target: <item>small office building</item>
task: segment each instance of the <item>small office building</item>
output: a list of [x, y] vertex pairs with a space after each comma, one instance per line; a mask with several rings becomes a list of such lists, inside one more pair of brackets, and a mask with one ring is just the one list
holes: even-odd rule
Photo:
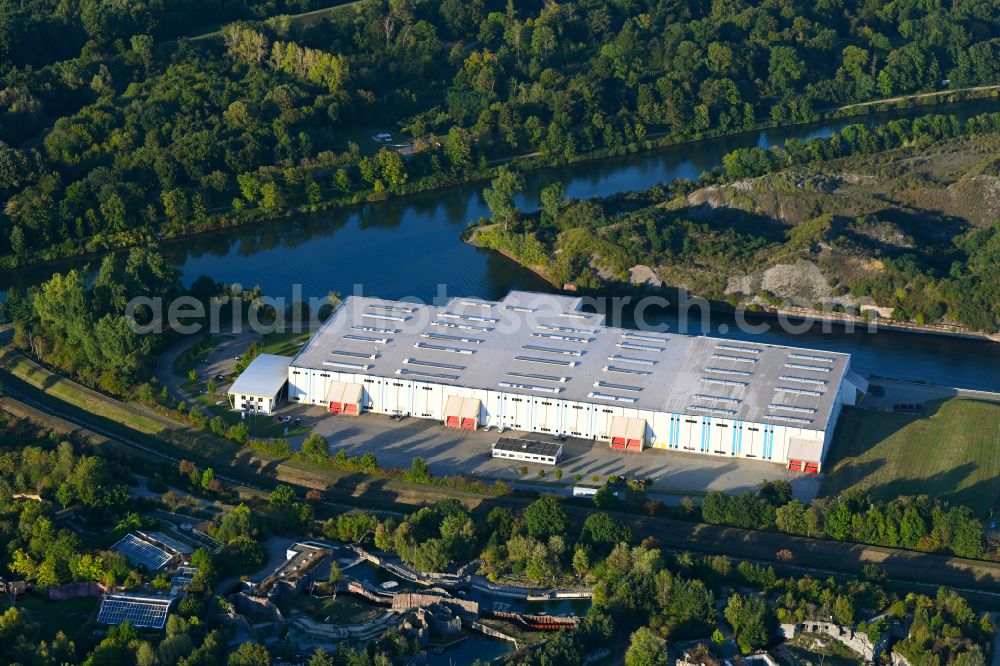
[[520, 439], [501, 437], [492, 445], [492, 457], [531, 463], [553, 465], [557, 464], [562, 454], [563, 446], [558, 442], [547, 442], [525, 439]]
[[227, 392], [233, 410], [263, 414], [272, 414], [280, 398], [284, 395], [288, 377], [288, 369], [292, 359], [288, 357], [269, 354], [261, 354], [256, 357], [236, 380]]

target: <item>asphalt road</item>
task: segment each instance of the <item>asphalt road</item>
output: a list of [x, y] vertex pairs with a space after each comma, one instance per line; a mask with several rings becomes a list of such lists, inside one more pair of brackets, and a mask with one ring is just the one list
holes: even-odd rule
[[[253, 340], [259, 340], [262, 336], [253, 332], [244, 332], [236, 334], [226, 332], [218, 335], [231, 339], [223, 340], [204, 357], [204, 363], [198, 363], [196, 367], [200, 381], [207, 381], [219, 375], [227, 376], [232, 373], [235, 362], [235, 357], [243, 353]], [[202, 336], [194, 335], [187, 338], [165, 350], [157, 359], [156, 376], [160, 383], [174, 396], [186, 400], [192, 397], [182, 388], [188, 377], [177, 376], [173, 371], [173, 364], [183, 353], [202, 340]], [[223, 388], [224, 384], [220, 384], [220, 394]]]

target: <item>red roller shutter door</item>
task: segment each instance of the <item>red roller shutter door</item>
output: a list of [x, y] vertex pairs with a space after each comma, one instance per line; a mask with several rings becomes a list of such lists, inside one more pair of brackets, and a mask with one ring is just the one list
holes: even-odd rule
[[481, 403], [479, 399], [473, 398], [463, 398], [460, 415], [461, 419], [461, 429], [474, 430], [478, 427], [478, 421]]
[[461, 397], [455, 396], [449, 396], [446, 401], [445, 414], [445, 425], [448, 427], [459, 428], [461, 425], [461, 413], [463, 401]]

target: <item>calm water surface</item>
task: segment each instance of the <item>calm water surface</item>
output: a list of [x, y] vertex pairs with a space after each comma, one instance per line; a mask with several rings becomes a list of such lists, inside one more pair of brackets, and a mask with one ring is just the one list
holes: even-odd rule
[[[361, 284], [365, 294], [390, 298], [434, 299], [443, 284], [449, 294], [499, 298], [511, 289], [550, 290], [549, 284], [499, 255], [463, 244], [458, 236], [469, 221], [489, 213], [480, 195], [483, 183], [475, 183], [373, 204], [287, 219], [163, 243], [162, 250], [189, 283], [202, 274], [220, 281], [260, 287], [271, 296], [293, 296], [293, 285], [301, 285], [302, 297], [323, 296], [332, 291], [350, 295]], [[848, 334], [836, 328], [827, 333], [815, 328], [797, 335], [777, 330], [753, 336], [742, 335], [726, 315], [712, 315], [712, 333], [722, 324], [728, 329], [723, 335], [800, 346], [815, 346], [854, 354], [854, 367], [862, 372], [970, 388], [1000, 390], [1000, 345], [978, 341], [891, 332]], [[856, 122], [875, 124], [888, 119], [926, 114], [927, 108], [764, 131], [676, 146], [657, 151], [529, 172], [518, 204], [524, 210], [536, 209], [539, 191], [553, 181], [563, 181], [570, 197], [583, 199], [645, 188], [681, 177], [690, 179], [720, 164], [722, 155], [738, 147], [781, 145], [786, 139], [826, 136]], [[77, 259], [0, 275], [0, 288], [39, 283], [55, 272], [85, 263]], [[938, 109], [962, 117], [1000, 109], [999, 101], [985, 100]], [[668, 314], [663, 319], [674, 328], [677, 322]]]

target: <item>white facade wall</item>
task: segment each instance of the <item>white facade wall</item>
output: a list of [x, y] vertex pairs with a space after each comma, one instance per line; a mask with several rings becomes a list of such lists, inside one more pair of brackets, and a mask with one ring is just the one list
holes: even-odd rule
[[443, 421], [448, 396], [477, 398], [481, 401], [479, 424], [529, 432], [566, 435], [588, 439], [608, 439], [612, 418], [616, 416], [638, 417], [647, 421], [646, 446], [662, 449], [786, 463], [790, 438], [810, 439], [824, 442], [824, 454], [842, 404], [842, 390], [838, 394], [830, 429], [826, 432], [772, 423], [743, 422], [725, 418], [685, 414], [674, 414], [615, 405], [569, 401], [547, 396], [535, 396], [438, 384], [399, 377], [382, 377], [320, 369], [299, 368], [292, 366], [289, 370], [288, 398], [290, 402], [326, 406], [326, 393], [332, 381], [354, 382], [363, 385], [362, 410], [389, 415], [400, 414]]
[[551, 456], [533, 453], [492, 449], [492, 457], [517, 461], [553, 465], [557, 464], [559, 456]]
[[230, 395], [234, 409], [239, 411], [250, 410], [260, 414], [271, 414], [275, 406], [275, 398], [271, 397], [253, 396], [234, 393]]

